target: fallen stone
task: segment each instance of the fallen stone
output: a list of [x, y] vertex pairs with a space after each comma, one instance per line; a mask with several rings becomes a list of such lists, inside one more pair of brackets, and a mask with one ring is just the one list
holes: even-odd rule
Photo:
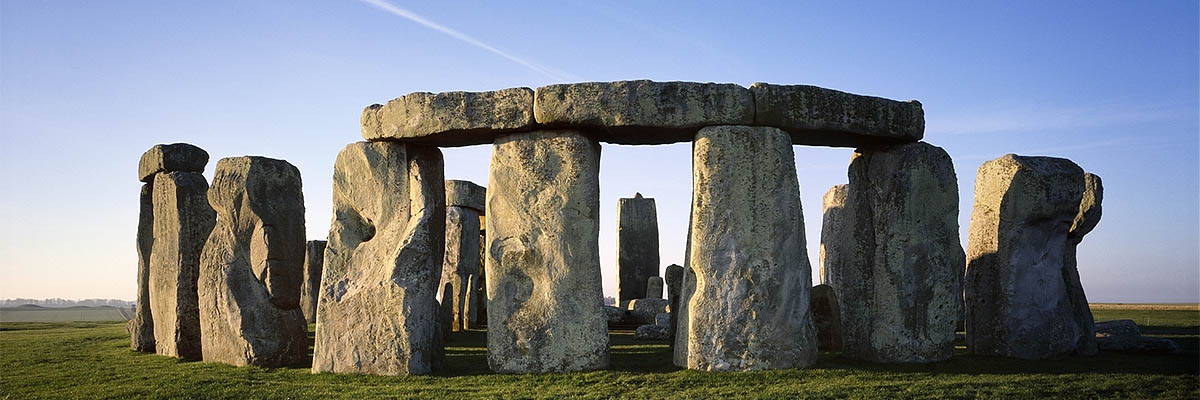
[[637, 328], [634, 335], [634, 339], [638, 341], [665, 341], [670, 339], [670, 328], [665, 326], [648, 324], [646, 325], [642, 325]]
[[1095, 323], [1094, 327], [1095, 335], [1095, 342], [1100, 350], [1144, 353], [1155, 354], [1181, 354], [1181, 349], [1176, 342], [1170, 339], [1142, 336], [1140, 330], [1133, 320], [1115, 320]]
[[441, 337], [437, 330], [437, 305], [438, 275], [443, 259], [445, 232], [445, 210], [443, 160], [440, 151], [435, 148], [391, 142], [358, 142], [346, 146], [336, 158], [333, 179], [333, 220], [329, 234], [318, 309], [312, 372], [356, 373], [384, 375], [428, 374], [439, 362]]
[[665, 327], [672, 328], [673, 326], [671, 322], [671, 313], [660, 313], [655, 316], [655, 321], [654, 325], [664, 326]]
[[316, 323], [316, 318], [317, 304], [319, 300], [320, 292], [320, 283], [322, 272], [325, 249], [327, 242], [323, 240], [315, 240], [306, 242], [306, 248], [304, 261], [300, 303], [306, 322], [311, 323]]
[[620, 309], [616, 307], [607, 305], [603, 307], [606, 320], [609, 327], [616, 325], [623, 325], [627, 324], [628, 318], [628, 311]]
[[594, 134], [601, 141], [622, 144], [662, 144], [691, 141], [697, 129], [711, 125], [749, 125], [753, 123], [755, 108], [753, 96], [747, 88], [734, 84], [699, 83], [691, 82], [657, 82], [646, 80], [559, 84], [540, 87], [535, 92], [534, 113], [537, 123], [550, 128], [594, 128], [600, 130]]
[[486, 188], [471, 182], [462, 180], [445, 180], [446, 200], [446, 206], [452, 206], [465, 207], [476, 211], [481, 215], [485, 210]]
[[493, 147], [487, 194], [486, 219], [487, 238], [486, 267], [488, 307], [488, 362], [493, 371], [504, 373], [536, 373], [603, 369], [609, 365], [608, 337], [602, 299], [598, 241], [600, 144], [575, 131], [539, 131], [501, 136]]
[[531, 130], [534, 124], [533, 91], [528, 88], [513, 88], [494, 91], [476, 92], [412, 93], [392, 100], [383, 105], [375, 104], [364, 108], [361, 120], [363, 138], [367, 140], [395, 140], [418, 143], [431, 146], [446, 147], [462, 146], [492, 143], [496, 136], [502, 133]]
[[647, 297], [647, 278], [658, 276], [659, 260], [659, 240], [655, 202], [653, 198], [643, 198], [640, 193], [636, 193], [634, 198], [618, 198], [617, 214], [618, 226], [617, 235], [618, 301], [623, 302]]
[[760, 370], [809, 367], [817, 360], [817, 342], [809, 307], [810, 267], [806, 252], [800, 196], [790, 138], [785, 131], [773, 128], [736, 126], [705, 127], [697, 133], [693, 146], [693, 196], [687, 262], [695, 275], [686, 277], [675, 348], [677, 362], [682, 362], [690, 369], [722, 371], [729, 370]]
[[247, 156], [220, 159], [217, 164], [212, 185], [208, 191], [208, 201], [217, 213], [217, 222], [206, 242], [201, 258], [200, 277], [198, 288], [203, 357], [204, 361], [243, 366], [279, 367], [299, 365], [307, 361], [307, 324], [300, 306], [301, 290], [304, 275], [305, 249], [304, 203], [299, 170], [287, 161], [262, 157]]
[[154, 219], [153, 224], [154, 238], [150, 257], [149, 292], [151, 313], [154, 324], [156, 354], [194, 360], [202, 359], [200, 319], [198, 301], [197, 282], [199, 274], [201, 253], [206, 239], [212, 231], [216, 218], [215, 212], [209, 204], [207, 197], [208, 184], [203, 175], [195, 172], [167, 172], [154, 174], [153, 211]]
[[842, 345], [841, 319], [838, 299], [832, 287], [826, 284], [813, 286], [810, 293], [810, 305], [818, 340], [818, 347], [820, 351], [841, 351]]
[[1044, 359], [1061, 357], [1078, 351], [1081, 344], [1080, 335], [1086, 328], [1078, 326], [1078, 318], [1065, 282], [1064, 263], [1070, 228], [1079, 211], [1085, 185], [1084, 172], [1071, 160], [1048, 157], [1027, 157], [1011, 154], [983, 163], [976, 178], [974, 207], [969, 232], [965, 288], [967, 345], [970, 353], [1026, 359]]
[[440, 277], [442, 284], [450, 286], [449, 297], [442, 297], [443, 307], [449, 307], [450, 323], [448, 332], [467, 330], [477, 322], [470, 319], [470, 297], [469, 276], [478, 273], [481, 268], [480, 252], [480, 213], [470, 208], [449, 205], [446, 209], [446, 222], [445, 253]]
[[189, 172], [202, 173], [209, 159], [207, 152], [196, 146], [185, 143], [177, 143], [173, 144], [157, 144], [143, 154], [139, 162], [138, 174], [139, 181], [151, 183], [155, 174], [162, 172]]
[[627, 306], [631, 319], [638, 324], [655, 324], [657, 315], [661, 313], [667, 313], [669, 311], [669, 301], [661, 298], [645, 298], [643, 299], [636, 299], [629, 301]]
[[663, 287], [664, 283], [662, 278], [657, 276], [653, 276], [648, 278], [646, 285], [646, 298], [650, 298], [663, 299]]
[[153, 328], [153, 318], [150, 301], [150, 268], [151, 253], [154, 240], [153, 217], [153, 183], [146, 183], [141, 187], [140, 200], [139, 222], [136, 235], [138, 258], [138, 275], [137, 279], [138, 293], [133, 318], [131, 318], [128, 327], [131, 339], [131, 347], [134, 351], [153, 353], [155, 349], [155, 340]]
[[1067, 295], [1070, 300], [1079, 331], [1079, 336], [1076, 351], [1082, 355], [1095, 355], [1098, 351], [1094, 329], [1095, 324], [1086, 295], [1082, 287], [1077, 264], [1077, 247], [1085, 235], [1095, 228], [1101, 218], [1102, 210], [1103, 188], [1100, 176], [1088, 173], [1084, 173], [1084, 190], [1080, 206], [1068, 235], [1068, 243], [1064, 250], [1063, 275], [1066, 285]]
[[877, 97], [858, 95], [807, 85], [777, 85], [755, 82], [750, 89], [754, 96], [754, 125], [777, 127], [790, 133], [793, 144], [850, 147], [917, 141], [922, 139], [925, 125], [922, 104], [917, 101], [897, 101]]

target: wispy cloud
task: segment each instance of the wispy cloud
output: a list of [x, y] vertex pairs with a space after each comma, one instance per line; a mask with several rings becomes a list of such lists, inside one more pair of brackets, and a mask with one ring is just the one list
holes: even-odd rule
[[384, 0], [360, 0], [362, 2], [394, 15], [401, 17], [452, 37], [500, 56], [544, 75], [552, 79], [560, 81], [578, 81], [582, 79], [575, 75], [546, 66], [504, 51], [474, 38], [468, 35], [425, 18], [411, 11], [392, 4]]
[[[983, 114], [973, 115], [941, 117], [936, 114], [927, 115], [927, 134], [978, 134], [1012, 132], [1032, 132], [1056, 130], [1100, 127], [1180, 119], [1188, 117], [1189, 111], [1177, 108], [1140, 106], [1097, 106], [1061, 108], [1052, 107], [1036, 108], [1032, 107], [1015, 109], [999, 110]], [[1196, 111], [1192, 110], [1190, 115], [1194, 116]]]

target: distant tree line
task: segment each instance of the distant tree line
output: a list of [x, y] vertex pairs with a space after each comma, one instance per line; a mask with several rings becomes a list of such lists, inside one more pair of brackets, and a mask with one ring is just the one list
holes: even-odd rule
[[40, 299], [14, 298], [16, 299], [0, 299], [0, 306], [5, 307], [10, 307], [31, 304], [46, 307], [95, 306], [108, 306], [120, 308], [127, 307], [133, 307], [136, 302], [127, 300], [115, 299], [92, 299], [74, 300], [58, 298]]

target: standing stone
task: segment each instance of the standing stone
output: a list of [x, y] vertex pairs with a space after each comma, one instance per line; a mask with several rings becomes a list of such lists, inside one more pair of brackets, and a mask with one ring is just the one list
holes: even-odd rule
[[316, 313], [320, 290], [320, 284], [322, 273], [325, 249], [327, 242], [323, 240], [313, 240], [306, 243], [300, 303], [306, 322], [311, 323], [316, 323]]
[[451, 320], [448, 327], [453, 331], [465, 330], [477, 324], [477, 320], [472, 320], [469, 315], [471, 295], [468, 278], [472, 275], [478, 274], [481, 268], [480, 251], [480, 215], [484, 206], [485, 191], [482, 187], [466, 181], [448, 180], [445, 182], [447, 207], [446, 212], [446, 247], [441, 274], [441, 283], [451, 285], [451, 295], [442, 299], [443, 307], [449, 307]]
[[602, 369], [609, 365], [608, 338], [602, 295], [598, 248], [600, 144], [575, 131], [538, 131], [500, 137], [493, 148], [487, 194], [487, 245], [486, 264], [488, 307], [488, 362], [493, 371], [505, 373], [535, 373]]
[[821, 351], [840, 351], [842, 347], [842, 339], [840, 311], [838, 298], [832, 287], [826, 284], [813, 286], [810, 293], [810, 305], [818, 339], [818, 346]]
[[203, 175], [195, 172], [167, 172], [154, 174], [153, 213], [154, 237], [151, 254], [149, 278], [151, 312], [154, 323], [155, 347], [157, 354], [199, 361], [202, 356], [200, 322], [197, 288], [201, 253], [205, 242], [215, 223], [216, 215], [205, 196], [209, 186]]
[[1071, 228], [1080, 211], [1085, 185], [1084, 171], [1070, 160], [1050, 157], [1028, 157], [1010, 154], [985, 163], [980, 167], [976, 178], [974, 206], [969, 232], [965, 293], [967, 347], [973, 354], [1002, 356], [1025, 359], [1043, 359], [1063, 356], [1080, 350], [1080, 335], [1086, 328], [1080, 327], [1064, 275]]
[[154, 238], [153, 222], [153, 183], [146, 183], [141, 187], [140, 200], [139, 221], [137, 233], [138, 273], [138, 295], [134, 315], [129, 324], [131, 339], [131, 348], [136, 351], [143, 352], [155, 352], [155, 340], [153, 328], [153, 319], [150, 302], [150, 271], [149, 267]]
[[208, 201], [217, 213], [217, 222], [205, 245], [201, 260], [199, 292], [203, 356], [204, 361], [225, 363], [239, 366], [252, 365], [271, 367], [291, 366], [303, 363], [307, 357], [307, 327], [300, 304], [305, 258], [304, 205], [299, 171], [287, 161], [255, 156], [223, 158], [217, 164], [212, 186], [208, 191]]
[[464, 329], [478, 328], [480, 324], [479, 307], [479, 303], [486, 302], [486, 299], [480, 299], [477, 288], [479, 278], [479, 274], [470, 274], [467, 278], [466, 292], [464, 304], [465, 310], [465, 324]]
[[640, 193], [636, 193], [635, 197], [618, 199], [617, 215], [618, 223], [617, 239], [618, 267], [618, 303], [622, 304], [634, 299], [646, 298], [647, 278], [659, 276], [659, 240], [655, 202], [653, 198], [644, 198]]
[[443, 161], [439, 149], [391, 142], [358, 142], [346, 146], [336, 158], [333, 180], [333, 218], [327, 246], [317, 317], [313, 372], [328, 372], [388, 375], [427, 374], [438, 362], [440, 337], [437, 332], [437, 304], [438, 274], [444, 253], [445, 223]]
[[656, 299], [663, 299], [663, 287], [664, 283], [662, 278], [657, 276], [653, 276], [648, 278], [646, 285], [646, 294], [645, 298]]
[[670, 310], [669, 314], [671, 331], [670, 330], [671, 340], [671, 345], [674, 346], [675, 328], [677, 325], [677, 320], [679, 313], [679, 300], [682, 287], [683, 271], [683, 267], [675, 264], [672, 264], [666, 267], [665, 276], [665, 282], [667, 286], [668, 301]]
[[[810, 266], [806, 251], [800, 197], [791, 143], [787, 133], [775, 128], [732, 126], [714, 126], [700, 129], [693, 144], [693, 194], [688, 264], [694, 270], [695, 283], [681, 316], [677, 341], [686, 341], [686, 346], [676, 345], [677, 359], [682, 358], [688, 369], [709, 370], [759, 370], [808, 367], [816, 361], [817, 343], [809, 307]], [[686, 285], [692, 285], [689, 275]]]
[[847, 357], [879, 362], [929, 362], [949, 359], [954, 353], [955, 325], [960, 310], [964, 257], [959, 240], [957, 219], [958, 207], [957, 181], [950, 156], [940, 148], [921, 142], [857, 150], [852, 159], [843, 210], [835, 211], [839, 195], [832, 189], [826, 212], [832, 216], [826, 223], [829, 247], [825, 248], [826, 273], [829, 282], [839, 297], [844, 339], [842, 353]]
[[[852, 208], [848, 206], [847, 196], [849, 192], [849, 186], [845, 184], [832, 186], [823, 196], [823, 215], [819, 253], [820, 269], [819, 276], [822, 283], [829, 284], [831, 271], [838, 271], [844, 274], [850, 273], [849, 269], [857, 265], [865, 265], [868, 261], [860, 257], [864, 254], [852, 252], [856, 245], [852, 235], [855, 219]], [[856, 283], [842, 278], [843, 284], [851, 284]], [[852, 259], [857, 255], [860, 259]], [[838, 257], [829, 257], [836, 254]]]
[[1077, 352], [1082, 355], [1094, 355], [1098, 352], [1094, 320], [1085, 294], [1081, 282], [1077, 264], [1077, 247], [1085, 235], [1091, 232], [1098, 223], [1102, 213], [1103, 185], [1099, 176], [1089, 173], [1084, 174], [1085, 182], [1084, 191], [1079, 209], [1068, 235], [1068, 244], [1064, 250], [1063, 274], [1066, 284], [1067, 293], [1071, 302], [1079, 332]]

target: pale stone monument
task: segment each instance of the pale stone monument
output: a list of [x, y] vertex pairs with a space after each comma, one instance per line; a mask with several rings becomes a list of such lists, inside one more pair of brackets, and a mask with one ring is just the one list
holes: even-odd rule
[[471, 312], [476, 308], [472, 303], [479, 296], [473, 296], [470, 279], [472, 275], [478, 276], [482, 268], [480, 256], [480, 216], [484, 213], [485, 189], [471, 182], [458, 180], [446, 180], [445, 184], [446, 190], [446, 249], [440, 278], [442, 283], [452, 285], [449, 297], [443, 297], [442, 302], [444, 307], [449, 307], [451, 320], [448, 327], [453, 331], [459, 331], [474, 327], [479, 324]]

